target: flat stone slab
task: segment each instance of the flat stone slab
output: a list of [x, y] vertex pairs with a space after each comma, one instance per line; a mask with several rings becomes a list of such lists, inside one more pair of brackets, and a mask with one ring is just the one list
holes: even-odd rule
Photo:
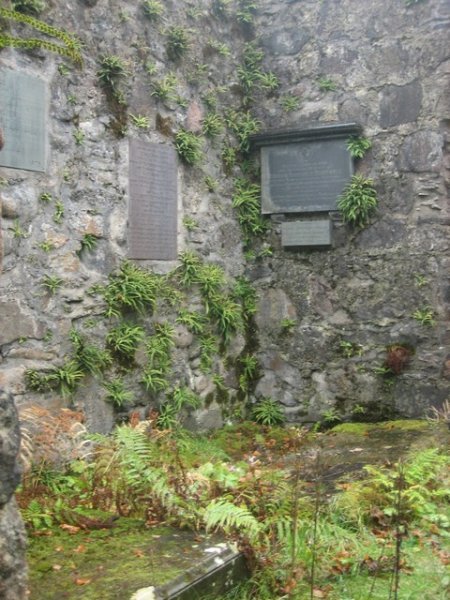
[[220, 543], [216, 545], [204, 548], [204, 557], [196, 564], [167, 584], [157, 587], [151, 587], [138, 590], [131, 598], [131, 600], [191, 600], [205, 597], [209, 600], [213, 598], [219, 598], [243, 580], [250, 576], [244, 556], [228, 543]]

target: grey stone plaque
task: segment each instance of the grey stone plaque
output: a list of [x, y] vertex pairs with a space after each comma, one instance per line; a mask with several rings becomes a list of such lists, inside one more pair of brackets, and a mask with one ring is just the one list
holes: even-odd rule
[[46, 153], [47, 87], [45, 81], [25, 73], [6, 69], [0, 69], [0, 127], [3, 133], [4, 145], [0, 152], [0, 166], [43, 172], [46, 168]]
[[337, 201], [353, 173], [353, 162], [347, 147], [347, 141], [351, 135], [357, 135], [361, 129], [355, 124], [348, 124], [316, 125], [304, 129], [291, 131], [262, 134], [252, 138], [254, 145], [261, 148], [262, 214], [287, 213], [326, 212], [337, 210]]
[[322, 247], [331, 245], [331, 219], [312, 219], [310, 220], [305, 220], [287, 221], [282, 223], [282, 243], [283, 247], [309, 247], [320, 246]]
[[177, 157], [174, 148], [168, 145], [158, 144], [135, 140], [131, 140], [129, 150], [129, 190], [130, 196], [128, 225], [129, 239], [129, 257], [136, 259], [163, 260], [177, 259]]

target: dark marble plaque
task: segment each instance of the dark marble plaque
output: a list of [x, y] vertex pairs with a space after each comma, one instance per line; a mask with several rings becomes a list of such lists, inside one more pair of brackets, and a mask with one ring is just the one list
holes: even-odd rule
[[0, 166], [42, 172], [46, 170], [46, 139], [47, 101], [47, 87], [45, 81], [22, 72], [5, 69], [0, 69], [0, 124], [4, 145], [0, 152]]
[[322, 247], [331, 245], [331, 223], [330, 219], [312, 219], [306, 220], [287, 221], [282, 223], [282, 243], [283, 247], [311, 247], [318, 246]]
[[129, 158], [129, 192], [130, 196], [128, 228], [129, 234], [129, 257], [135, 259], [164, 260], [172, 260], [177, 258], [177, 158], [174, 147], [164, 144], [159, 144], [136, 140], [131, 140]]
[[352, 159], [346, 147], [346, 140], [336, 140], [312, 141], [261, 148], [262, 172], [262, 213], [279, 213], [331, 211], [337, 210], [336, 202], [352, 175]]
[[301, 129], [273, 132], [251, 136], [253, 146], [261, 148], [262, 200], [262, 210], [263, 214], [318, 212], [337, 211], [337, 200], [353, 174], [353, 162], [347, 147], [349, 136], [360, 134], [360, 127], [355, 123], [341, 124], [321, 124], [313, 123]]

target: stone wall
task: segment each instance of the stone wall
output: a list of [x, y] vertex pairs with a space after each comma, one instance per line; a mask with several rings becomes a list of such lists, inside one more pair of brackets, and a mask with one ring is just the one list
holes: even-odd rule
[[[359, 233], [346, 226], [334, 215], [334, 247], [327, 250], [284, 251], [280, 242], [280, 219], [273, 217], [268, 238], [247, 247], [231, 202], [235, 178], [242, 176], [243, 157], [224, 170], [222, 147], [239, 144], [229, 127], [213, 139], [202, 136], [203, 159], [196, 167], [179, 162], [178, 251], [193, 250], [205, 261], [222, 267], [230, 280], [245, 274], [256, 288], [259, 298], [255, 324], [214, 358], [213, 372], [205, 373], [200, 361], [201, 343], [184, 325], [176, 325], [171, 386], [190, 386], [208, 406], [195, 415], [207, 426], [220, 424], [222, 409], [230, 415], [229, 402], [252, 403], [264, 396], [281, 402], [289, 421], [311, 421], [332, 415], [342, 418], [421, 414], [428, 405], [443, 401], [450, 370], [446, 353], [449, 291], [445, 280], [448, 264], [446, 196], [449, 182], [444, 152], [448, 143], [449, 104], [445, 91], [450, 76], [446, 32], [449, 17], [445, 0], [426, 0], [407, 6], [403, 0], [260, 1], [256, 14], [245, 12], [245, 2], [164, 2], [164, 14], [153, 22], [144, 16], [142, 3], [111, 0], [59, 2], [49, 0], [41, 19], [78, 35], [83, 43], [83, 68], [41, 49], [27, 53], [5, 48], [0, 55], [2, 66], [39, 76], [48, 83], [49, 99], [47, 120], [49, 157], [46, 173], [2, 169], [4, 269], [0, 299], [1, 333], [0, 385], [14, 392], [23, 404], [36, 402], [51, 407], [71, 402], [85, 410], [90, 428], [108, 432], [118, 415], [106, 400], [101, 378], [88, 376], [69, 400], [56, 392], [36, 393], [25, 386], [26, 370], [49, 371], [73, 351], [68, 332], [74, 327], [96, 343], [102, 345], [111, 322], [103, 318], [104, 305], [98, 295], [88, 293], [127, 257], [128, 159], [129, 138], [170, 145], [180, 126], [200, 134], [204, 117], [211, 109], [223, 117], [231, 107], [240, 114], [249, 110], [260, 122], [261, 131], [282, 127], [298, 127], [304, 121], [353, 121], [359, 123], [374, 146], [356, 169], [375, 180], [380, 206], [369, 226]], [[280, 84], [277, 89], [254, 85], [252, 102], [246, 99], [239, 73], [246, 44], [253, 40], [265, 52], [261, 69], [275, 74]], [[127, 73], [120, 84], [127, 105], [122, 111], [108, 101], [97, 75], [104, 55], [117, 55], [126, 62]], [[388, 345], [405, 344], [415, 352], [405, 372], [390, 378], [382, 373]], [[135, 371], [124, 376], [134, 400], [122, 413], [137, 407], [141, 413], [165, 400], [163, 395], [146, 392]], [[172, 25], [186, 28], [190, 42], [188, 53], [175, 62], [167, 57], [167, 33]], [[239, 388], [242, 361], [251, 351], [260, 361], [259, 377], [246, 391]], [[177, 80], [167, 100], [155, 96], [156, 86], [171, 72]], [[178, 265], [177, 261], [138, 261], [144, 267], [165, 274]], [[148, 130], [137, 126], [129, 116], [126, 130], [118, 115], [145, 115], [150, 121]], [[431, 310], [434, 325], [424, 326], [411, 316], [418, 310]], [[62, 281], [53, 295], [43, 283], [49, 275]], [[174, 307], [165, 307], [152, 319], [177, 318]], [[186, 309], [198, 308], [200, 300], [196, 292], [183, 300]], [[96, 238], [95, 249], [82, 249], [86, 233]], [[320, 78], [330, 78], [337, 89], [321, 91]], [[286, 96], [299, 97], [298, 107], [287, 111]], [[64, 216], [57, 218], [57, 200], [64, 206]], [[150, 317], [145, 324], [148, 335], [154, 331]], [[141, 367], [145, 361], [143, 348], [136, 360]], [[25, 35], [26, 29], [14, 25], [16, 35]]]
[[[302, 97], [299, 112], [281, 116], [275, 102], [257, 108], [262, 121], [293, 128], [299, 120], [357, 121], [374, 146], [364, 159], [356, 165], [357, 171], [374, 179], [380, 203], [375, 217], [366, 229], [358, 233], [336, 221], [335, 247], [330, 251], [282, 252], [279, 243], [279, 225], [274, 223], [272, 242], [277, 251], [261, 273], [254, 271], [262, 296], [259, 318], [264, 375], [256, 391], [281, 399], [292, 419], [315, 419], [333, 409], [341, 417], [352, 413], [360, 416], [421, 415], [427, 406], [445, 399], [448, 382], [448, 267], [448, 190], [449, 184], [448, 143], [450, 106], [448, 92], [450, 61], [445, 39], [450, 17], [448, 2], [422, 2], [409, 6], [397, 0], [365, 3], [328, 1], [320, 2], [267, 2], [258, 26], [269, 33], [261, 38], [269, 68], [280, 74], [284, 90]], [[400, 375], [390, 378], [378, 373], [386, 358], [386, 346], [403, 343], [414, 351], [409, 367]], [[425, 327], [411, 316], [424, 307], [431, 307], [436, 325]], [[297, 324], [287, 336], [279, 329], [282, 317], [296, 318]], [[317, 84], [321, 77], [329, 78], [336, 84], [336, 91], [321, 92]], [[346, 353], [346, 341], [355, 346]]]
[[0, 597], [5, 600], [20, 600], [26, 597], [25, 542], [25, 534], [23, 524], [19, 515], [13, 494], [20, 480], [20, 473], [17, 462], [17, 456], [19, 451], [20, 437], [17, 413], [12, 396], [0, 391]]

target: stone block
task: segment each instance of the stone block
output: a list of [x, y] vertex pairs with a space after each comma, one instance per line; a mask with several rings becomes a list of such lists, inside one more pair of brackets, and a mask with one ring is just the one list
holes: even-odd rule
[[6, 505], [0, 508], [0, 598], [3, 600], [24, 600], [28, 598], [26, 580], [26, 566], [25, 559], [26, 537], [25, 531], [15, 499], [11, 499]]
[[420, 113], [422, 101], [422, 88], [419, 82], [416, 81], [403, 86], [389, 85], [382, 90], [380, 104], [380, 125], [384, 128], [396, 126], [402, 124], [416, 121]]
[[402, 170], [416, 172], [439, 172], [442, 166], [444, 141], [442, 136], [438, 133], [430, 130], [423, 130], [412, 134], [407, 137], [401, 150], [400, 161], [400, 166]]
[[311, 33], [306, 29], [296, 26], [285, 26], [279, 29], [271, 31], [268, 36], [261, 37], [261, 42], [263, 46], [271, 55], [276, 56], [285, 55], [289, 56], [298, 54], [311, 38]]
[[256, 321], [259, 328], [263, 331], [268, 328], [280, 329], [282, 320], [287, 318], [292, 319], [296, 319], [296, 309], [286, 294], [282, 289], [268, 289], [260, 299], [259, 304], [259, 309], [256, 314]]
[[187, 112], [186, 123], [186, 128], [193, 132], [201, 132], [202, 128], [203, 111], [200, 105], [194, 100], [190, 105]]
[[20, 480], [20, 470], [16, 461], [20, 445], [20, 436], [18, 416], [12, 395], [4, 391], [0, 391], [0, 506], [4, 505], [10, 499]]
[[2, 327], [0, 330], [0, 346], [9, 343], [22, 337], [31, 337], [36, 335], [37, 329], [37, 324], [35, 320], [23, 310], [20, 304], [17, 300], [10, 300], [5, 298], [0, 300], [0, 313], [2, 317]]

